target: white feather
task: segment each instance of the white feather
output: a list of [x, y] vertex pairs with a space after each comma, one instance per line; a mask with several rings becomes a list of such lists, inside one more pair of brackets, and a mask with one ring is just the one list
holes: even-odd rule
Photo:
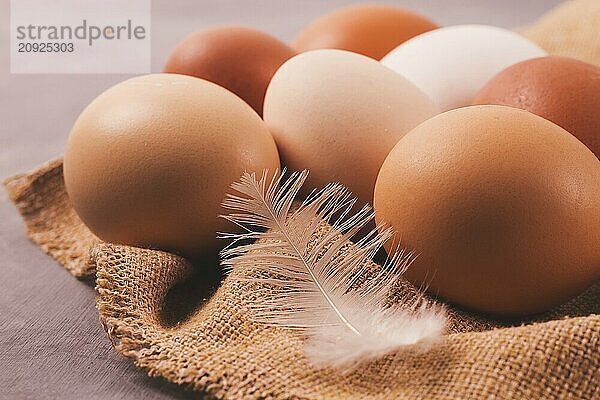
[[[269, 181], [265, 172], [259, 180], [253, 173], [245, 173], [239, 182], [233, 183], [232, 188], [238, 194], [230, 194], [222, 205], [232, 213], [223, 217], [245, 229], [243, 234], [225, 234], [221, 236], [234, 239], [233, 244], [221, 252], [225, 268], [247, 269], [253, 272], [254, 280], [265, 284], [265, 289], [260, 294], [264, 300], [252, 306], [254, 318], [261, 322], [299, 330], [307, 336], [305, 353], [315, 366], [350, 368], [364, 361], [371, 360], [408, 346], [437, 340], [442, 334], [445, 327], [446, 315], [443, 307], [426, 301], [420, 296], [399, 304], [390, 304], [390, 293], [413, 258], [412, 254], [398, 253], [376, 272], [366, 266], [365, 260], [373, 257], [392, 236], [391, 229], [375, 229], [353, 245], [347, 241], [373, 220], [373, 211], [367, 206], [350, 216], [355, 203], [347, 189], [338, 184], [329, 184], [320, 191], [313, 193], [296, 209], [293, 203], [308, 174], [305, 170], [285, 179], [282, 172]], [[249, 244], [248, 240], [263, 239]]]

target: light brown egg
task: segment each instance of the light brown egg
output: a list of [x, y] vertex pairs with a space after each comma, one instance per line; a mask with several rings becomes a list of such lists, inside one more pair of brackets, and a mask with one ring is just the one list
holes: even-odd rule
[[218, 215], [223, 212], [220, 205], [229, 187], [245, 170], [260, 172], [266, 169], [273, 171], [280, 166], [274, 141], [259, 116], [237, 96], [210, 82], [189, 76], [170, 74], [154, 74], [129, 79], [107, 90], [90, 103], [76, 121], [69, 137], [64, 159], [64, 178], [70, 201], [83, 222], [101, 239], [110, 242], [172, 251], [193, 258], [207, 255], [214, 256], [217, 247], [216, 232], [231, 229]]
[[280, 65], [295, 54], [289, 46], [276, 38], [255, 29], [237, 26], [219, 26], [192, 33], [180, 42], [171, 53], [164, 68], [164, 72], [189, 75], [208, 80], [226, 88], [239, 96], [249, 104], [261, 116], [265, 92], [271, 78]]
[[409, 10], [391, 6], [372, 4], [362, 4], [347, 7], [334, 11], [319, 18], [297, 35], [293, 43], [292, 47], [299, 52], [325, 48], [347, 50], [362, 54], [379, 60], [394, 48], [409, 39], [422, 33], [438, 28], [438, 25], [423, 16]]
[[377, 180], [374, 202], [377, 221], [392, 224], [403, 247], [415, 250], [420, 255], [405, 274], [416, 285], [427, 284], [431, 292], [458, 304], [481, 312], [515, 316], [545, 311], [574, 297], [600, 278], [600, 162], [589, 149], [561, 127], [529, 112], [505, 106], [472, 106], [443, 113], [423, 123], [406, 135], [394, 148], [384, 162]]
[[359, 200], [359, 204], [371, 203], [377, 173], [387, 154], [402, 136], [418, 124], [435, 114], [437, 110], [427, 96], [401, 76], [371, 58], [342, 50], [313, 50], [299, 55], [287, 61], [273, 77], [265, 98], [264, 119], [278, 146], [283, 163], [292, 170], [310, 170], [306, 189], [321, 188], [331, 182], [340, 182], [350, 189]]
[[572, 134], [589, 147], [600, 158], [600, 67], [567, 57], [550, 56], [527, 60], [513, 65], [500, 72], [483, 87], [474, 100], [474, 104], [494, 104], [511, 106], [523, 109], [541, 116], [559, 125]]

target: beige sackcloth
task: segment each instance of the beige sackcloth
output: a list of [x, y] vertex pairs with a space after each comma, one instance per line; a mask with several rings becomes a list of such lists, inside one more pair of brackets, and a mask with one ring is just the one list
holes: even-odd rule
[[[362, 366], [353, 373], [344, 375], [335, 371], [313, 369], [302, 355], [302, 338], [295, 332], [251, 322], [247, 305], [258, 300], [252, 284], [227, 277], [208, 300], [202, 302], [206, 284], [203, 275], [181, 258], [167, 253], [103, 243], [87, 230], [71, 207], [64, 188], [61, 160], [55, 160], [30, 173], [9, 178], [5, 183], [10, 196], [23, 216], [29, 237], [78, 278], [96, 273], [100, 319], [117, 351], [154, 376], [203, 392], [208, 397], [222, 399], [264, 398], [275, 399], [529, 399], [600, 399], [600, 281], [572, 301], [532, 320], [505, 322], [494, 321], [450, 307], [449, 335], [426, 352], [404, 351]], [[600, 0], [573, 0], [565, 3], [522, 32], [553, 54], [567, 55], [600, 65]], [[415, 289], [405, 282], [398, 293], [414, 293]], [[384, 365], [388, 373], [381, 376]]]

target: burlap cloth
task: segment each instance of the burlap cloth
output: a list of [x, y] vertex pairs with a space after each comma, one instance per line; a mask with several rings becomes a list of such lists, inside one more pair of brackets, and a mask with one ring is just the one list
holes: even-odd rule
[[[569, 303], [528, 321], [495, 321], [450, 307], [449, 333], [442, 342], [424, 353], [402, 352], [364, 366], [352, 374], [343, 375], [330, 370], [313, 370], [301, 354], [302, 338], [293, 332], [253, 323], [248, 316], [248, 303], [258, 301], [252, 282], [241, 283], [232, 276], [225, 278], [213, 295], [205, 301], [212, 278], [202, 266], [191, 266], [182, 258], [162, 252], [102, 243], [85, 228], [70, 206], [63, 184], [61, 160], [55, 160], [28, 174], [12, 177], [5, 182], [9, 195], [23, 216], [30, 238], [78, 278], [96, 273], [100, 318], [116, 350], [153, 375], [198, 390], [211, 397], [227, 399], [255, 398], [458, 399], [483, 398], [506, 399], [600, 399], [600, 282]], [[564, 4], [524, 32], [550, 52], [574, 56], [600, 65], [600, 0], [579, 0]], [[414, 293], [415, 289], [405, 282], [398, 294]], [[383, 364], [393, 372], [381, 376]]]

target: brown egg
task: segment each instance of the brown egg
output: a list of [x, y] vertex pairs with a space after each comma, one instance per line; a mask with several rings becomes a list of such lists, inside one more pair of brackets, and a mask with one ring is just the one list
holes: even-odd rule
[[567, 130], [590, 148], [600, 158], [600, 67], [570, 58], [551, 56], [524, 61], [513, 65], [500, 72], [483, 87], [474, 100], [474, 104], [492, 104], [505, 105], [520, 108], [541, 116], [557, 124]]
[[379, 60], [398, 45], [419, 34], [438, 28], [437, 24], [422, 16], [406, 9], [382, 5], [365, 4], [351, 6], [334, 11], [318, 19], [302, 31], [294, 41], [292, 47], [299, 52], [326, 48], [347, 50], [362, 54]]
[[154, 74], [129, 79], [107, 90], [90, 103], [76, 121], [69, 137], [64, 159], [64, 178], [70, 201], [83, 222], [101, 239], [110, 242], [172, 251], [193, 258], [214, 254], [217, 248], [216, 232], [231, 229], [225, 221], [218, 217], [223, 211], [220, 205], [232, 182], [240, 178], [244, 170], [260, 172], [266, 169], [273, 171], [280, 166], [274, 141], [259, 116], [237, 96], [217, 85], [194, 77], [171, 74]]
[[403, 247], [415, 250], [420, 255], [405, 274], [416, 285], [427, 284], [431, 292], [459, 304], [482, 312], [514, 316], [541, 312], [569, 300], [600, 278], [600, 162], [589, 149], [562, 128], [529, 112], [505, 106], [471, 106], [443, 113], [421, 124], [401, 139], [385, 160], [376, 183], [374, 203], [377, 222], [386, 221], [394, 227]]
[[283, 163], [292, 170], [310, 170], [305, 189], [319, 189], [331, 182], [341, 182], [359, 199], [359, 206], [372, 203], [374, 187], [378, 172], [386, 156], [402, 136], [423, 121], [437, 113], [437, 109], [429, 98], [415, 86], [398, 74], [371, 58], [351, 52], [331, 49], [324, 49], [302, 53], [287, 61], [276, 73], [268, 89], [265, 100], [264, 119], [278, 146]]
[[280, 65], [295, 54], [289, 46], [277, 39], [263, 32], [249, 28], [234, 26], [220, 26], [192, 33], [177, 45], [170, 55], [164, 68], [164, 72], [189, 75], [208, 80], [226, 88], [239, 96], [251, 106], [262, 117], [263, 100], [266, 90], [271, 78]]

